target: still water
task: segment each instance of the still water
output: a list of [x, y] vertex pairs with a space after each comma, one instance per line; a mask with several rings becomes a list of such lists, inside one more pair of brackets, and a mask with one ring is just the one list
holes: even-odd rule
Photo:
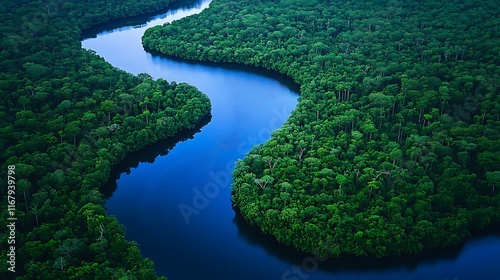
[[154, 15], [119, 21], [97, 27], [87, 32], [81, 46], [95, 52], [116, 67], [134, 74], [147, 73], [153, 77], [194, 85], [212, 100], [212, 117], [204, 127], [186, 133], [171, 141], [164, 142], [129, 156], [125, 162], [116, 168], [111, 188], [113, 192], [106, 204], [108, 215], [115, 215], [127, 229], [126, 238], [138, 243], [144, 256], [155, 261], [157, 273], [174, 280], [223, 279], [240, 280], [251, 279], [288, 280], [309, 279], [313, 280], [334, 279], [495, 279], [500, 273], [500, 235], [491, 233], [478, 236], [459, 247], [436, 251], [421, 256], [402, 259], [368, 260], [364, 259], [318, 260], [312, 256], [300, 253], [274, 242], [272, 237], [262, 235], [258, 230], [247, 225], [231, 206], [229, 185], [234, 162], [242, 157], [255, 145], [267, 141], [272, 131], [282, 125], [296, 106], [299, 88], [290, 79], [264, 70], [234, 65], [198, 63], [147, 53], [142, 46], [141, 37], [145, 29], [201, 12], [209, 6], [210, 0], [180, 1], [168, 10]]

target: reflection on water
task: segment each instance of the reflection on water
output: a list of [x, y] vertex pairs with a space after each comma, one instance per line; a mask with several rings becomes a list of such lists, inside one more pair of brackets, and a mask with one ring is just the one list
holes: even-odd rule
[[[413, 256], [392, 257], [380, 259], [356, 257], [346, 257], [339, 259], [329, 259], [318, 261], [320, 269], [326, 271], [333, 273], [341, 273], [382, 272], [397, 269], [402, 269], [408, 271], [413, 271], [423, 264], [435, 264], [441, 262], [454, 262], [471, 247], [476, 248], [500, 241], [500, 230], [496, 227], [492, 227], [476, 234], [465, 243], [460, 245], [444, 248], [435, 249]], [[256, 246], [263, 246], [268, 254], [292, 265], [300, 265], [304, 259], [313, 255], [297, 251], [290, 247], [285, 246], [276, 242], [273, 236], [262, 234], [259, 229], [248, 224], [240, 214], [237, 208], [234, 208], [235, 214], [233, 222], [238, 228], [238, 233], [240, 237], [245, 239], [249, 244]], [[500, 253], [500, 244], [494, 252]]]
[[296, 83], [289, 77], [270, 70], [264, 68], [260, 68], [244, 65], [236, 63], [217, 63], [194, 61], [183, 59], [176, 57], [164, 54], [153, 50], [145, 50], [151, 55], [154, 62], [161, 64], [164, 60], [195, 66], [199, 65], [204, 67], [215, 68], [223, 69], [229, 71], [243, 73], [250, 73], [264, 76], [269, 77], [278, 82], [282, 85], [286, 86], [290, 91], [296, 92], [300, 92], [300, 86]]
[[151, 145], [139, 151], [128, 154], [125, 159], [113, 168], [108, 182], [101, 191], [103, 194], [106, 200], [110, 198], [117, 189], [117, 182], [122, 174], [127, 175], [131, 173], [131, 170], [138, 167], [140, 163], [154, 163], [156, 158], [160, 156], [165, 156], [180, 142], [186, 141], [194, 138], [194, 134], [201, 132], [201, 130], [205, 125], [209, 123], [212, 117], [210, 114], [201, 119], [199, 123], [195, 128], [182, 131], [178, 133], [171, 138]]
[[122, 19], [119, 19], [108, 23], [97, 25], [87, 30], [83, 33], [82, 40], [92, 38], [96, 38], [101, 33], [108, 33], [121, 32], [129, 30], [147, 27], [153, 21], [166, 19], [179, 11], [188, 11], [194, 9], [199, 9], [205, 1], [201, 0], [186, 0], [184, 1], [177, 1], [169, 5], [169, 7], [154, 13], [149, 13], [144, 15]]
[[[176, 280], [211, 279], [243, 280], [258, 279], [318, 280], [337, 279], [427, 279], [496, 279], [489, 276], [500, 275], [500, 266], [496, 264], [500, 251], [500, 236], [488, 232], [484, 235], [478, 235], [463, 245], [429, 252], [416, 256], [378, 260], [363, 258], [318, 261], [318, 268], [306, 274], [303, 269], [304, 261], [312, 257], [275, 242], [273, 237], [261, 234], [259, 230], [247, 224], [231, 207], [229, 188], [220, 188], [218, 195], [210, 199], [206, 207], [191, 216], [191, 222], [188, 226], [177, 208], [181, 204], [191, 204], [195, 196], [194, 192], [215, 181], [213, 175], [225, 171], [229, 180], [230, 174], [226, 170], [227, 163], [233, 163], [254, 145], [247, 139], [257, 139], [259, 144], [269, 138], [259, 136], [270, 127], [270, 122], [277, 119], [272, 125], [281, 126], [296, 105], [299, 87], [288, 78], [269, 71], [240, 65], [191, 62], [144, 51], [140, 39], [146, 27], [161, 24], [200, 11], [209, 5], [209, 0], [195, 1], [178, 1], [173, 7], [179, 10], [114, 22], [88, 31], [82, 45], [95, 51], [113, 65], [132, 73], [146, 72], [155, 78], [163, 78], [169, 81], [185, 82], [194, 85], [208, 96], [212, 103], [212, 117], [195, 129], [181, 133], [171, 140], [162, 142], [128, 156], [125, 161], [114, 169], [108, 187], [103, 190], [108, 199], [106, 206], [108, 214], [116, 216], [127, 229], [126, 238], [137, 242], [144, 256], [155, 261], [157, 273]], [[292, 268], [299, 268], [302, 274], [295, 272]]]

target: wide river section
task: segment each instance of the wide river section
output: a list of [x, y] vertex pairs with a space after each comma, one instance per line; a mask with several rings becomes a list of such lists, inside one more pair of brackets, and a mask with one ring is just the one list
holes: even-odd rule
[[173, 280], [291, 280], [308, 279], [312, 280], [383, 279], [440, 279], [495, 279], [500, 273], [500, 236], [491, 232], [470, 239], [462, 246], [435, 251], [414, 257], [381, 260], [361, 259], [326, 260], [298, 252], [275, 242], [272, 237], [266, 236], [244, 222], [231, 206], [230, 193], [231, 174], [235, 162], [243, 157], [252, 147], [269, 139], [271, 132], [283, 124], [297, 104], [299, 87], [287, 78], [268, 71], [236, 65], [197, 63], [148, 53], [142, 48], [141, 37], [147, 28], [198, 13], [209, 7], [210, 0], [182, 1], [157, 14], [114, 22], [88, 30], [82, 43], [83, 48], [92, 50], [116, 67], [134, 74], [144, 73], [170, 81], [185, 82], [195, 86], [210, 98], [213, 108], [210, 122], [198, 130], [180, 136], [173, 141], [168, 141], [129, 156], [125, 162], [116, 168], [106, 206], [108, 214], [116, 216], [119, 222], [125, 226], [127, 239], [137, 242], [144, 256], [154, 261], [157, 273]]

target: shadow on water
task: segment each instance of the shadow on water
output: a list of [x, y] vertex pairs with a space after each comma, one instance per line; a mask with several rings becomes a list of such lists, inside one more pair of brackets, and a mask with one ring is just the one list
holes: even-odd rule
[[[419, 266], [423, 264], [444, 262], [457, 260], [467, 247], [463, 241], [462, 245], [441, 249], [435, 249], [419, 255], [394, 258], [375, 259], [371, 258], [355, 258], [329, 259], [323, 262], [319, 262], [320, 270], [335, 273], [361, 273], [374, 271], [378, 272], [395, 269], [415, 270]], [[102, 192], [107, 200], [113, 194], [117, 187], [117, 182], [122, 174], [128, 174], [142, 162], [154, 163], [158, 156], [167, 155], [179, 142], [194, 138], [195, 133], [201, 132], [201, 128], [211, 120], [211, 116], [207, 116], [196, 128], [182, 132], [170, 139], [153, 145], [138, 152], [129, 154], [124, 161], [113, 168], [108, 183], [103, 187]], [[232, 222], [236, 225], [239, 238], [251, 246], [262, 248], [270, 257], [277, 258], [286, 264], [301, 266], [304, 259], [312, 255], [296, 251], [292, 248], [279, 243], [272, 236], [262, 234], [259, 229], [248, 224], [239, 213], [238, 209], [234, 209], [236, 214]], [[172, 4], [158, 15], [149, 15], [121, 20], [95, 27], [85, 32], [86, 38], [94, 37], [99, 33], [118, 29], [126, 30], [144, 26], [145, 23], [151, 20], [165, 17], [169, 9], [188, 9], [200, 5], [203, 1], [188, 0]], [[299, 87], [291, 78], [265, 69], [229, 63], [210, 63], [190, 61], [160, 54], [150, 51], [153, 58], [167, 58], [174, 61], [195, 65], [201, 65], [215, 69], [220, 68], [234, 71], [264, 75], [278, 81], [292, 91], [299, 92]], [[499, 228], [484, 231], [474, 235], [466, 241], [474, 241], [491, 235], [500, 236]], [[206, 263], [210, 263], [210, 257], [206, 258]], [[359, 279], [368, 279], [360, 275]], [[125, 25], [133, 25], [121, 29]], [[233, 244], [223, 244], [229, 247]], [[215, 261], [220, 261], [216, 258], [211, 258]]]
[[105, 23], [96, 25], [88, 29], [83, 32], [81, 40], [92, 38], [96, 38], [98, 34], [106, 32], [117, 32], [131, 29], [144, 27], [149, 21], [166, 17], [170, 12], [180, 10], [186, 10], [199, 7], [201, 6], [203, 1], [199, 0], [186, 0], [182, 1], [177, 1], [168, 5], [167, 7], [155, 12], [153, 12], [137, 16], [114, 20], [110, 22]]
[[138, 167], [140, 163], [153, 163], [158, 156], [165, 156], [179, 143], [194, 138], [195, 133], [201, 132], [201, 129], [211, 121], [212, 117], [210, 114], [201, 119], [195, 128], [182, 131], [167, 140], [156, 143], [138, 151], [128, 154], [124, 160], [115, 166], [112, 170], [108, 181], [101, 190], [105, 200], [109, 199], [113, 194], [117, 188], [117, 184], [118, 180], [122, 174], [130, 175], [131, 169]]
[[[500, 237], [500, 228], [497, 226], [492, 226], [482, 231], [475, 233], [459, 245], [443, 248], [436, 248], [416, 255], [397, 257], [388, 257], [381, 259], [357, 257], [344, 257], [340, 259], [336, 259], [330, 258], [323, 261], [318, 261], [319, 268], [323, 271], [335, 273], [360, 273], [372, 271], [379, 272], [395, 269], [405, 269], [410, 271], [425, 263], [436, 263], [446, 261], [454, 261], [463, 253], [466, 243], [476, 240], [480, 240], [489, 236], [495, 236]], [[238, 235], [247, 242], [252, 245], [261, 247], [265, 249], [267, 254], [278, 258], [282, 261], [289, 263], [291, 265], [301, 266], [304, 259], [314, 256], [312, 254], [308, 254], [301, 252], [277, 242], [273, 236], [261, 232], [259, 228], [253, 226], [246, 222], [237, 208], [233, 207], [235, 214], [232, 222], [238, 227]]]
[[264, 76], [277, 81], [288, 89], [293, 92], [300, 93], [300, 86], [290, 77], [286, 75], [278, 73], [277, 71], [270, 70], [260, 67], [258, 67], [237, 63], [209, 62], [190, 60], [164, 54], [159, 52], [145, 47], [145, 51], [150, 54], [154, 58], [167, 59], [174, 62], [183, 63], [190, 65], [198, 65], [209, 68], [216, 69], [217, 68], [235, 72], [245, 73], [249, 73], [261, 76]]

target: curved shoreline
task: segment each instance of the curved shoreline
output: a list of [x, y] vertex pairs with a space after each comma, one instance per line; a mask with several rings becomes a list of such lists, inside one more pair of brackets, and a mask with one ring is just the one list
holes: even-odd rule
[[[128, 153], [123, 160], [112, 167], [108, 181], [101, 189], [105, 199], [109, 199], [117, 189], [117, 182], [122, 174], [128, 174], [131, 170], [131, 168], [137, 168], [139, 164], [145, 161], [152, 164], [158, 156], [165, 156], [179, 143], [193, 139], [196, 134], [200, 132], [203, 127], [209, 123], [212, 117], [211, 112], [198, 121], [200, 122], [193, 129], [185, 129], [176, 133], [175, 135], [167, 139], [161, 140], [135, 152]], [[141, 160], [137, 160], [137, 156], [140, 156]]]
[[274, 70], [269, 70], [272, 71]]
[[[29, 1], [9, 2], [2, 13], [6, 20], [1, 24], [7, 39], [2, 41], [2, 54], [6, 59], [1, 61], [3, 81], [1, 87], [5, 103], [1, 127], [8, 135], [2, 135], [4, 167], [10, 171], [16, 168], [21, 194], [11, 215], [17, 214], [18, 227], [10, 231], [17, 234], [12, 256], [10, 260], [11, 272], [1, 271], [2, 276], [8, 278], [17, 276], [28, 279], [68, 279], [73, 278], [106, 279], [131, 276], [148, 279], [158, 278], [151, 261], [142, 257], [138, 244], [125, 240], [125, 230], [114, 217], [106, 214], [101, 188], [111, 174], [111, 169], [133, 152], [176, 135], [188, 128], [195, 127], [212, 112], [210, 100], [192, 86], [148, 79], [147, 75], [136, 76], [117, 69], [93, 53], [82, 49], [81, 30], [92, 24], [162, 8], [171, 2], [166, 0], [155, 0], [139, 3], [128, 0], [76, 2], [46, 1]], [[153, 104], [146, 98], [152, 98], [153, 91], [141, 91], [140, 86], [154, 87], [157, 101]], [[116, 9], [101, 9], [113, 2]], [[170, 103], [171, 96], [181, 97]], [[0, 259], [4, 262], [9, 256], [3, 255]], [[29, 120], [28, 124], [17, 119]], [[2, 242], [7, 242], [3, 235]], [[30, 117], [22, 117], [23, 113]]]
[[[163, 41], [162, 36], [174, 36], [175, 33], [179, 28], [179, 26], [170, 28], [164, 27], [158, 27], [155, 29], [148, 29], [149, 35], [147, 32], [143, 37], [143, 43], [149, 48], [151, 48], [159, 52], [167, 52], [171, 55], [177, 56], [186, 59], [190, 59], [194, 60], [198, 58], [202, 61], [209, 61], [217, 63], [221, 61], [223, 62], [236, 63], [238, 59], [235, 53], [230, 53], [223, 57], [216, 56], [209, 54], [213, 51], [215, 53], [220, 55], [224, 51], [218, 47], [212, 48], [210, 44], [205, 44], [200, 42], [196, 42], [188, 47], [184, 49], [180, 48], [178, 49], [172, 47], [172, 43], [169, 44], [168, 42], [176, 42], [177, 37], [167, 41]], [[421, 238], [422, 240], [417, 241], [413, 241], [412, 247], [408, 246], [408, 248], [402, 253], [396, 249], [394, 252], [386, 252], [385, 243], [379, 243], [377, 248], [368, 248], [369, 254], [377, 254], [377, 256], [397, 255], [402, 254], [413, 254], [417, 251], [423, 250], [421, 247], [419, 250], [419, 246], [426, 248], [436, 248], [440, 246], [434, 242], [428, 242], [425, 238]], [[457, 244], [457, 239], [461, 239], [460, 243], [463, 244], [465, 241], [464, 236], [468, 234], [462, 229], [458, 229], [454, 237], [454, 240], [446, 237], [446, 234], [443, 233], [443, 228], [440, 227], [435, 230], [439, 230], [441, 234], [438, 236], [441, 238], [440, 241], [449, 245]], [[246, 58], [242, 58], [244, 64], [262, 66], [264, 62], [262, 58], [264, 54], [257, 52], [254, 57]], [[453, 211], [449, 210], [443, 217], [441, 217], [438, 211], [433, 212], [438, 218], [449, 218], [458, 217], [458, 210], [454, 209]], [[272, 62], [270, 67], [273, 69], [281, 66], [289, 70], [293, 70], [292, 68], [280, 65], [275, 66]], [[199, 32], [200, 38], [209, 36], [208, 33]], [[255, 215], [258, 216], [263, 215], [265, 211], [270, 209], [261, 209], [262, 211]], [[262, 229], [265, 221], [259, 219], [260, 223], [259, 225]], [[417, 225], [416, 221], [411, 229], [412, 236], [414, 234], [413, 230]], [[469, 170], [459, 170], [465, 174], [469, 174]], [[476, 228], [471, 225], [468, 229], [472, 231]], [[273, 235], [277, 236], [278, 234], [278, 230], [273, 231]], [[241, 50], [241, 48], [233, 47], [232, 50]], [[418, 135], [426, 135], [424, 132], [420, 131]], [[492, 224], [496, 221], [492, 217], [490, 223]], [[282, 230], [279, 234], [282, 236], [286, 234]], [[290, 245], [291, 241], [287, 238], [287, 244]], [[181, 26], [185, 29], [189, 24], [184, 25], [186, 26]], [[251, 182], [244, 182], [251, 186]], [[290, 228], [287, 227], [288, 233], [290, 233]], [[491, 206], [486, 203], [484, 207]], [[294, 237], [298, 238], [296, 231]], [[471, 207], [470, 210], [478, 210]], [[410, 235], [410, 232], [406, 232], [404, 233]], [[433, 182], [437, 185], [440, 182]], [[481, 195], [478, 193], [474, 193], [478, 196]], [[407, 153], [406, 146], [404, 152]], [[218, 3], [222, 5], [227, 3]], [[148, 39], [146, 35], [151, 36]], [[370, 133], [370, 142], [371, 140], [371, 131]], [[248, 44], [244, 47], [248, 48]], [[249, 219], [254, 222], [256, 220]], [[399, 226], [397, 230], [401, 230]], [[354, 119], [353, 121], [353, 128], [354, 126]], [[173, 31], [174, 33], [168, 33]], [[222, 40], [221, 38], [216, 40]], [[363, 234], [362, 230], [360, 233]], [[421, 241], [424, 245], [419, 242]], [[310, 241], [307, 245], [309, 246]], [[254, 61], [259, 61], [258, 63]], [[478, 174], [472, 173], [474, 175]], [[221, 7], [219, 9], [223, 9]], [[304, 84], [301, 86], [305, 86]], [[258, 195], [262, 193], [256, 194]], [[413, 236], [417, 236], [416, 234]], [[300, 249], [304, 249], [305, 247]], [[199, 43], [196, 45], [194, 44]], [[371, 190], [370, 195], [371, 197]]]
[[270, 77], [287, 86], [291, 90], [300, 94], [300, 89], [301, 85], [295, 82], [292, 77], [277, 71], [260, 66], [229, 61], [227, 62], [215, 62], [204, 60], [204, 61], [188, 59], [189, 58], [180, 57], [167, 54], [154, 50], [150, 49], [146, 46], [143, 45], [145, 51], [155, 57], [165, 58], [169, 60], [176, 61], [189, 64], [206, 66], [215, 67], [219, 67], [230, 70], [247, 72]]

